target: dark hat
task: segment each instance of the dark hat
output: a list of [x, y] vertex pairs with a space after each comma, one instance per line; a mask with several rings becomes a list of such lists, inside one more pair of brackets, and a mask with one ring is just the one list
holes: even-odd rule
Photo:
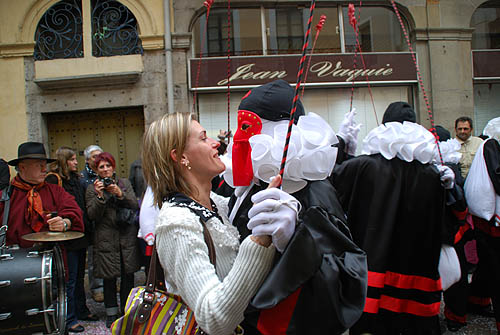
[[[256, 114], [262, 119], [272, 121], [289, 120], [294, 97], [294, 89], [285, 81], [280, 79], [275, 81], [262, 85], [253, 89], [246, 94], [239, 105], [239, 110], [243, 110], [250, 111]], [[296, 123], [299, 117], [305, 114], [303, 105], [298, 99], [295, 113], [294, 114], [294, 122]]]
[[439, 138], [439, 141], [446, 141], [450, 139], [451, 137], [451, 135], [449, 131], [443, 127], [439, 125], [438, 125], [434, 128], [436, 128], [436, 132]]
[[43, 144], [38, 142], [26, 142], [19, 145], [18, 150], [18, 158], [12, 160], [7, 163], [12, 166], [16, 166], [21, 160], [28, 159], [38, 159], [45, 160], [49, 163], [55, 161], [55, 159], [51, 159], [47, 157]]
[[392, 102], [387, 108], [383, 116], [382, 123], [393, 122], [398, 122], [402, 123], [405, 121], [416, 123], [416, 115], [412, 107], [406, 102]]

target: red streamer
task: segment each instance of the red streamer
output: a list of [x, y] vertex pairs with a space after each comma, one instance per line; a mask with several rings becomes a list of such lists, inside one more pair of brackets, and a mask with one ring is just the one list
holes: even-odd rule
[[357, 20], [355, 14], [355, 8], [354, 4], [349, 4], [348, 7], [348, 12], [349, 22], [355, 31], [357, 31]]
[[[356, 57], [359, 50], [359, 55], [361, 59], [369, 93], [371, 100], [375, 118], [377, 125], [379, 125], [378, 117], [377, 115], [370, 83], [367, 73], [366, 69], [366, 65], [363, 54], [360, 42], [359, 41], [359, 30], [357, 24], [360, 18], [361, 10], [358, 11], [358, 18], [355, 17], [355, 7], [353, 4], [349, 4], [348, 14], [349, 16], [349, 21], [353, 28], [355, 32], [356, 39], [356, 43], [354, 57], [354, 63], [353, 68], [356, 69]], [[354, 86], [355, 78], [353, 78], [351, 89], [350, 110], [352, 110], [353, 99], [354, 91]], [[362, 1], [360, 0], [359, 6], [361, 9]]]
[[313, 44], [306, 68], [306, 70], [304, 78], [304, 84], [302, 88], [301, 96], [301, 100], [303, 97], [305, 88], [305, 84], [307, 80], [308, 72], [310, 65], [312, 57], [319, 34], [323, 27], [326, 21], [326, 15], [321, 15], [318, 24], [315, 26], [316, 32], [315, 38]]
[[415, 66], [419, 83], [423, 96], [424, 101], [426, 105], [427, 111], [431, 125], [431, 129], [430, 130], [433, 134], [435, 138], [435, 142], [437, 146], [441, 164], [444, 164], [440, 147], [436, 130], [433, 116], [423, 82], [423, 81], [416, 58], [415, 53], [412, 48], [409, 36], [404, 25], [400, 14], [394, 1], [395, 0], [391, 0], [392, 6], [396, 14], [403, 32]]
[[[228, 135], [230, 132], [230, 77], [231, 61], [230, 57], [231, 47], [231, 15], [230, 0], [228, 0], [227, 18], [228, 22], [227, 46], [227, 129]], [[230, 143], [230, 135], [228, 138], [228, 143]]]
[[306, 56], [306, 51], [308, 46], [308, 42], [311, 29], [311, 24], [313, 16], [315, 5], [315, 0], [312, 0], [310, 7], [310, 15], [308, 21], [308, 27], [304, 39], [304, 43], [302, 49], [302, 56], [299, 63], [299, 67], [297, 75], [297, 82], [295, 88], [295, 95], [293, 101], [292, 108], [290, 114], [290, 121], [289, 121], [287, 133], [280, 170], [281, 181], [279, 187], [281, 186], [283, 179], [286, 160], [294, 119], [294, 115], [296, 110], [297, 104], [303, 72], [304, 63]]

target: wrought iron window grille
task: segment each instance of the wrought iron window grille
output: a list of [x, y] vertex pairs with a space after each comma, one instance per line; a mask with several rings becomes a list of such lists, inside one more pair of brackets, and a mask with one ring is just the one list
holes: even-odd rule
[[135, 54], [143, 54], [142, 42], [139, 37], [137, 21], [134, 15], [128, 9], [128, 8], [117, 1], [111, 0], [92, 0], [92, 52], [93, 56], [98, 57]]
[[35, 34], [34, 60], [47, 60], [65, 58], [83, 58], [82, 14], [82, 7], [81, 0], [64, 0], [55, 4], [46, 11], [39, 22]]

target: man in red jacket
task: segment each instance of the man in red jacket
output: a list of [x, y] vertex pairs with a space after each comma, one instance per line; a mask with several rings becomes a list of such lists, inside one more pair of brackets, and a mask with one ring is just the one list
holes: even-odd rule
[[[76, 231], [83, 231], [84, 229], [81, 210], [73, 197], [62, 188], [56, 185], [45, 183], [45, 179], [47, 171], [46, 164], [55, 161], [47, 157], [43, 144], [36, 142], [25, 142], [18, 147], [18, 158], [8, 161], [8, 165], [15, 166], [18, 173], [11, 182], [10, 207], [7, 220], [8, 228], [6, 234], [6, 245], [18, 244], [22, 248], [32, 247], [33, 243], [22, 238], [26, 234], [43, 231], [57, 231], [61, 232], [69, 230]], [[0, 201], [0, 218], [3, 218], [5, 203]], [[6, 230], [2, 229], [2, 233]]]

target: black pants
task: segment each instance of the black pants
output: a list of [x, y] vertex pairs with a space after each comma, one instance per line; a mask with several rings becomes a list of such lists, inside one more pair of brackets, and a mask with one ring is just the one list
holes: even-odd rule
[[[124, 311], [127, 298], [131, 290], [134, 286], [134, 273], [125, 273], [123, 259], [122, 257], [121, 262], [121, 274], [120, 297], [120, 310], [122, 314]], [[104, 302], [106, 309], [118, 306], [116, 290], [117, 290], [116, 278], [109, 278], [103, 280], [104, 295]]]
[[483, 294], [491, 297], [494, 312], [498, 330], [500, 331], [500, 250], [500, 236], [492, 236], [480, 230], [477, 230], [476, 237], [479, 260], [478, 272], [484, 271], [486, 273], [481, 276], [482, 282], [481, 289], [478, 287], [471, 288], [473, 292], [484, 292], [483, 289], [487, 289], [487, 293]]
[[75, 290], [76, 310], [78, 319], [85, 319], [91, 313], [86, 304], [86, 296], [84, 284], [85, 270], [86, 257], [86, 253], [87, 249], [83, 248], [78, 250], [78, 268], [76, 282]]

